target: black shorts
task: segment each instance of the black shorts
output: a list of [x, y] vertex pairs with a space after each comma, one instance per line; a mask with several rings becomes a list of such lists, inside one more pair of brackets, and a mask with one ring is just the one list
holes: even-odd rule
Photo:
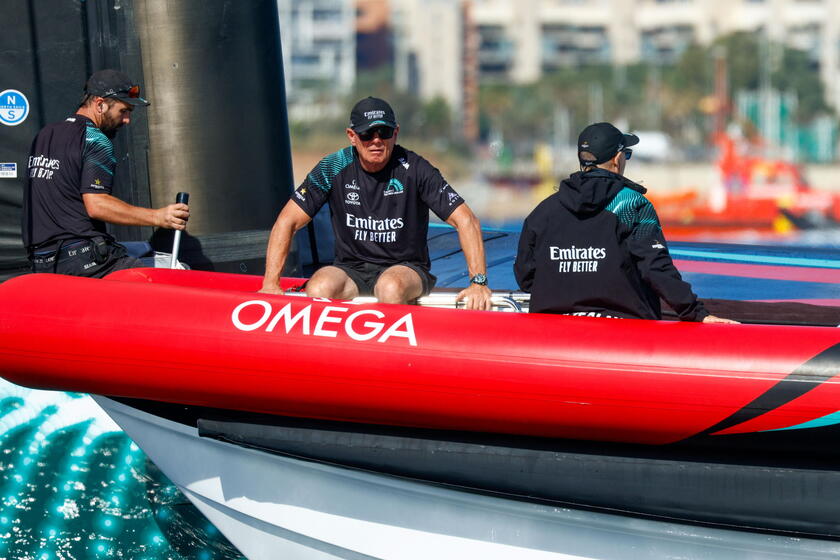
[[332, 264], [337, 268], [345, 272], [357, 286], [360, 296], [370, 296], [374, 294], [374, 286], [383, 272], [390, 267], [399, 265], [408, 267], [416, 272], [420, 277], [422, 285], [422, 295], [427, 295], [433, 288], [436, 282], [436, 277], [424, 268], [412, 263], [406, 262], [402, 262], [391, 265], [382, 265], [363, 262], [355, 263]]
[[65, 241], [59, 249], [54, 251], [34, 252], [30, 258], [33, 273], [54, 273], [95, 278], [100, 278], [115, 271], [130, 268], [142, 267], [143, 263], [138, 259], [127, 254], [125, 247], [116, 242], [104, 241], [85, 240]]

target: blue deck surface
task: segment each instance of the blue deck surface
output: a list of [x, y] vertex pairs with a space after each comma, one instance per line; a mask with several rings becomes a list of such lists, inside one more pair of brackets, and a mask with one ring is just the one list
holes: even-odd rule
[[[668, 245], [675, 260], [702, 263], [719, 263], [723, 269], [710, 273], [681, 270], [682, 274], [701, 298], [744, 300], [840, 300], [840, 282], [836, 281], [836, 275], [827, 276], [826, 271], [840, 270], [840, 250], [801, 247], [675, 242]], [[438, 278], [437, 287], [465, 287], [468, 282], [466, 267], [456, 231], [447, 225], [431, 224], [429, 234], [429, 248], [433, 266], [432, 271]], [[513, 274], [513, 267], [519, 236], [519, 231], [485, 230], [484, 237], [491, 289], [504, 291], [519, 290]], [[775, 279], [762, 277], [767, 267], [773, 267], [778, 270], [795, 269], [797, 279]], [[726, 264], [739, 269], [739, 275], [724, 274]], [[744, 275], [744, 265], [754, 265], [755, 276]]]

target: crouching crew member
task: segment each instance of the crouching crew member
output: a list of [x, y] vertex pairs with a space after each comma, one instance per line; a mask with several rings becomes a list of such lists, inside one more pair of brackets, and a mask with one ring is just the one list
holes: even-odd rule
[[189, 215], [188, 205], [172, 204], [159, 209], [149, 209], [130, 205], [111, 195], [116, 162], [112, 141], [120, 127], [129, 124], [131, 113], [135, 106], [146, 106], [150, 103], [139, 96], [139, 87], [124, 74], [115, 70], [102, 70], [93, 74], [86, 83], [84, 94], [77, 112], [61, 122], [50, 124], [40, 131], [33, 142], [28, 163], [28, 178], [24, 192], [22, 226], [22, 236], [34, 272], [48, 272], [79, 276], [101, 277], [113, 271], [142, 265], [106, 232], [105, 223], [159, 227], [183, 230]]
[[709, 314], [674, 266], [656, 213], [652, 205], [644, 196], [646, 189], [624, 177], [625, 166], [632, 153], [631, 147], [640, 141], [635, 135], [622, 133], [610, 123], [596, 123], [585, 128], [578, 138], [580, 170], [563, 181], [556, 192], [537, 206], [523, 224], [514, 270], [521, 289], [531, 293], [530, 312], [536, 312], [623, 318], [662, 319], [660, 298], [673, 308], [681, 320], [711, 323], [736, 323]]

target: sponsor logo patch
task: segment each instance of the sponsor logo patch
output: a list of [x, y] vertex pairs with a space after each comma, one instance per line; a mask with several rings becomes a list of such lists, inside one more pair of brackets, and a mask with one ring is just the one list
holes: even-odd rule
[[0, 163], [0, 178], [17, 178], [17, 163], [12, 162], [10, 163]]
[[22, 92], [12, 89], [8, 89], [0, 92], [0, 123], [7, 126], [17, 126], [25, 121], [29, 113], [29, 103], [27, 98]]
[[401, 194], [404, 192], [404, 186], [399, 180], [395, 178], [391, 178], [389, 182], [384, 191], [384, 196], [388, 196], [392, 195]]

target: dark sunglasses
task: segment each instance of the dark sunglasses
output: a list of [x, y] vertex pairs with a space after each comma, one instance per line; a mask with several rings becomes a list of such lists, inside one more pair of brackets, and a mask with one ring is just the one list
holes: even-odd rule
[[625, 155], [625, 159], [628, 160], [630, 160], [633, 152], [632, 149], [628, 148], [625, 148], [623, 151]]
[[126, 94], [130, 98], [140, 98], [140, 87], [138, 84], [127, 89], [125, 89], [115, 92], [109, 94], [103, 97], [109, 97], [116, 96], [122, 94]]
[[378, 134], [379, 138], [384, 140], [392, 138], [394, 133], [394, 129], [387, 127], [376, 127], [363, 132], [356, 132], [357, 136], [363, 141], [369, 141], [373, 138], [374, 134]]

